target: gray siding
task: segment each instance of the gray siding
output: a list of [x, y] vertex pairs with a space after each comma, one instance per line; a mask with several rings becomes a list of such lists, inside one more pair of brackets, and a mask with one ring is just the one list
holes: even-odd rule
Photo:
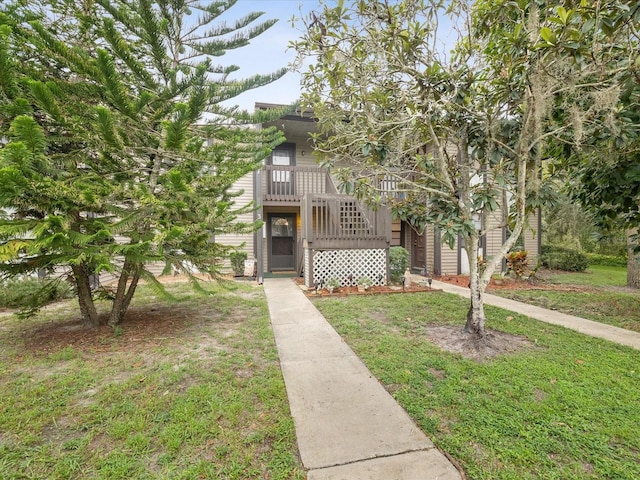
[[484, 256], [488, 258], [498, 254], [502, 246], [503, 240], [502, 215], [502, 210], [501, 208], [487, 215], [485, 222], [485, 228], [486, 232], [485, 236], [486, 240], [486, 252], [484, 252]]
[[539, 236], [541, 233], [539, 230], [539, 210], [536, 210], [534, 214], [530, 215], [523, 231], [525, 248], [528, 252], [528, 257], [530, 265], [533, 269], [537, 261], [539, 254]]
[[[221, 244], [233, 246], [239, 246], [245, 243], [244, 251], [246, 251], [249, 259], [254, 258], [254, 236], [251, 232], [250, 234], [220, 234], [215, 237], [215, 241]], [[231, 190], [233, 192], [238, 192], [242, 190], [242, 194], [234, 199], [236, 208], [248, 205], [253, 199], [253, 172], [244, 176], [235, 184]], [[252, 222], [254, 215], [252, 211], [237, 217], [239, 222]]]
[[435, 227], [431, 225], [428, 225], [425, 230], [426, 242], [426, 257], [427, 267], [428, 273], [433, 274], [435, 267]]
[[441, 254], [441, 275], [456, 275], [458, 272], [458, 242], [457, 239], [452, 250], [446, 243], [442, 243]]

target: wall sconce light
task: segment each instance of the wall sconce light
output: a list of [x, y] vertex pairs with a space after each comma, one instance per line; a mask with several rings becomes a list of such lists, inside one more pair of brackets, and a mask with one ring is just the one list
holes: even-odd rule
[[306, 153], [305, 150], [301, 150], [301, 155], [304, 156], [305, 156]]

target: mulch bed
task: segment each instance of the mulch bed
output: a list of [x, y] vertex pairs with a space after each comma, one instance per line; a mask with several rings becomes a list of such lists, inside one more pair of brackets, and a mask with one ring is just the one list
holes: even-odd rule
[[[492, 278], [487, 289], [488, 291], [503, 290], [550, 290], [562, 292], [584, 292], [593, 291], [593, 288], [586, 286], [579, 286], [561, 285], [548, 283], [542, 279], [533, 284], [525, 280], [517, 280], [509, 277], [502, 279], [496, 279]], [[468, 288], [469, 286], [469, 276], [463, 275], [446, 275], [439, 277], [433, 279], [446, 283]]]
[[[306, 296], [310, 298], [329, 298], [343, 297], [353, 295], [361, 295], [365, 296], [369, 295], [388, 294], [414, 293], [423, 292], [440, 292], [440, 289], [431, 288], [416, 284], [412, 284], [411, 286], [404, 288], [400, 286], [373, 286], [364, 292], [358, 291], [357, 286], [340, 287], [338, 290], [331, 293], [325, 289], [321, 289], [316, 293], [314, 289], [307, 290], [303, 290]], [[301, 278], [296, 278], [295, 281], [301, 288], [304, 284], [304, 280]]]

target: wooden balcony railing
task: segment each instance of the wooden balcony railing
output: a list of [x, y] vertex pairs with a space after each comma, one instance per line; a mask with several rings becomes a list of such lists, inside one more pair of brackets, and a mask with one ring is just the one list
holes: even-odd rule
[[264, 172], [263, 179], [263, 196], [265, 201], [300, 201], [306, 193], [317, 194], [323, 194], [336, 192], [334, 186], [326, 169], [314, 167], [301, 167], [289, 166], [267, 165]]
[[391, 237], [391, 225], [389, 212], [385, 208], [375, 211], [363, 205], [354, 198], [347, 195], [329, 194], [316, 194], [306, 193], [302, 200], [301, 210], [304, 240], [309, 247], [317, 248], [388, 248]]

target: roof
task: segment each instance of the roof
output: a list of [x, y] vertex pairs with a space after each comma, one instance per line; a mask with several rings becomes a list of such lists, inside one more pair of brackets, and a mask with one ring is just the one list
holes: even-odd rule
[[255, 110], [261, 110], [284, 109], [295, 107], [296, 109], [280, 118], [284, 120], [303, 121], [308, 121], [315, 122], [316, 120], [312, 110], [303, 110], [298, 107], [294, 105], [288, 105], [271, 103], [261, 102], [255, 102]]

